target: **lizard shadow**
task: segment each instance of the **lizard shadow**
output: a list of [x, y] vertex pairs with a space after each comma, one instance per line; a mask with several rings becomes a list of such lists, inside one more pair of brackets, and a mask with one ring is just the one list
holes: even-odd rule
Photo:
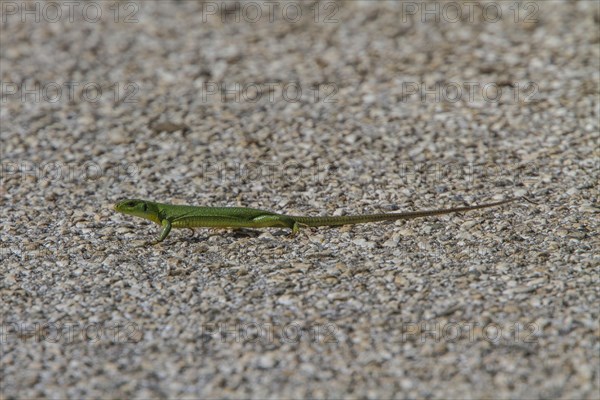
[[[205, 241], [212, 236], [227, 236], [235, 238], [244, 238], [246, 237], [255, 238], [264, 232], [247, 228], [239, 228], [237, 229], [215, 229], [211, 231], [205, 231], [200, 235], [196, 235], [196, 231], [191, 228], [188, 235], [181, 236], [178, 240], [183, 241], [190, 243], [199, 243]], [[280, 234], [285, 236], [285, 233]]]

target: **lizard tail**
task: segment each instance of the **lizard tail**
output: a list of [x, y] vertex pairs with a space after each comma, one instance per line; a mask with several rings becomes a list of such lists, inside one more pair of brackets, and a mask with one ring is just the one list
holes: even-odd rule
[[312, 227], [325, 226], [337, 226], [351, 224], [356, 224], [381, 221], [385, 221], [406, 220], [416, 218], [468, 211], [503, 205], [521, 199], [522, 198], [513, 198], [497, 202], [478, 205], [435, 210], [397, 213], [386, 213], [370, 214], [347, 216], [323, 216], [319, 217], [293, 216], [287, 216], [298, 223]]

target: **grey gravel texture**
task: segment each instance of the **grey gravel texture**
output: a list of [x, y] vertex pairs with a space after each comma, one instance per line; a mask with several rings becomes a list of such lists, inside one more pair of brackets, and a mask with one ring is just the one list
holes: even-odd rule
[[[599, 398], [600, 360], [598, 219], [600, 38], [598, 1], [462, 3], [376, 2], [267, 3], [133, 2], [46, 3], [1, 2], [2, 155], [1, 350], [1, 398], [588, 398]], [[123, 198], [143, 198], [180, 204], [247, 206], [294, 214], [317, 215], [428, 209], [473, 204], [527, 194], [540, 205], [521, 202], [493, 209], [400, 222], [305, 230], [292, 239], [283, 229], [174, 231], [161, 246], [143, 247], [160, 232], [156, 225], [114, 213], [111, 204]]]

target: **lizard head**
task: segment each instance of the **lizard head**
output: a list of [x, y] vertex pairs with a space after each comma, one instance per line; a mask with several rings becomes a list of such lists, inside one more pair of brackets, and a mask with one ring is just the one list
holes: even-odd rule
[[125, 214], [139, 217], [147, 219], [157, 223], [160, 223], [158, 214], [158, 210], [155, 204], [151, 202], [146, 201], [137, 199], [128, 199], [117, 202], [114, 207], [115, 211]]

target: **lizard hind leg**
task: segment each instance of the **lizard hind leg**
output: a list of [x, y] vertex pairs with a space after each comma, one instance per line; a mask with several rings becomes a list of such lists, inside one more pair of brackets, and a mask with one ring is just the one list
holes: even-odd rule
[[293, 237], [297, 235], [299, 231], [300, 227], [298, 223], [296, 222], [295, 221], [292, 227], [292, 232], [290, 234], [291, 237]]
[[291, 226], [292, 231], [290, 234], [290, 236], [294, 237], [295, 236], [298, 234], [301, 227], [304, 228], [309, 228], [309, 225], [297, 222], [298, 221], [294, 221], [292, 228]]

